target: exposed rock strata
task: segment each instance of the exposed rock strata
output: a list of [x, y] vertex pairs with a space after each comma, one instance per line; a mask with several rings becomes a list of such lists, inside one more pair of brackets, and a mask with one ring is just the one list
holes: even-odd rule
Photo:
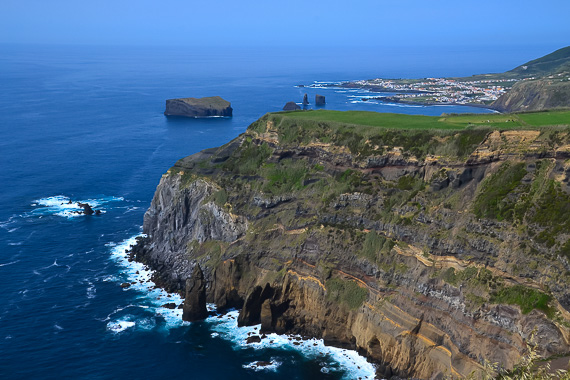
[[[157, 270], [157, 282], [171, 291], [185, 292], [196, 262], [204, 269], [207, 302], [214, 302], [219, 308], [242, 307], [239, 317], [240, 325], [262, 324], [262, 332], [295, 333], [323, 338], [326, 343], [357, 349], [379, 365], [380, 376], [398, 375], [425, 378], [466, 375], [479, 368], [484, 359], [511, 367], [525, 350], [527, 340], [535, 328], [543, 356], [569, 353], [569, 329], [568, 262], [562, 248], [570, 235], [569, 230], [559, 230], [551, 246], [529, 237], [527, 230], [544, 231], [540, 224], [531, 224], [532, 213], [525, 214], [524, 228], [511, 220], [475, 216], [477, 201], [494, 175], [517, 167], [517, 186], [500, 200], [504, 205], [542, 183], [555, 183], [564, 192], [570, 192], [570, 132], [562, 130], [554, 143], [544, 132], [523, 131], [455, 132], [445, 136], [433, 136], [434, 141], [451, 149], [453, 139], [464, 141], [461, 133], [472, 133], [473, 146], [467, 155], [415, 155], [401, 147], [370, 146], [368, 154], [356, 154], [340, 142], [322, 142], [316, 137], [302, 142], [287, 143], [291, 125], [278, 125], [280, 119], [270, 115], [253, 124], [246, 133], [229, 144], [182, 159], [162, 178], [144, 222], [145, 237], [133, 251], [134, 257]], [[549, 316], [542, 308], [523, 311], [519, 305], [498, 302], [498, 290], [525, 289], [551, 295]], [[306, 168], [304, 177], [296, 182], [272, 182], [271, 178], [282, 178], [289, 168]], [[246, 169], [253, 156], [256, 166]], [[282, 172], [264, 171], [279, 167]], [[541, 193], [533, 193], [538, 203]]]

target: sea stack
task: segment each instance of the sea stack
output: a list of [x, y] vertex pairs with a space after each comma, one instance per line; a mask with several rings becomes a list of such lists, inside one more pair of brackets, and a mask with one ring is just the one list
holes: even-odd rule
[[325, 96], [316, 94], [315, 99], [315, 105], [318, 106], [324, 106], [325, 104]]
[[198, 264], [196, 264], [193, 270], [191, 277], [186, 280], [186, 294], [183, 306], [183, 314], [182, 319], [185, 321], [195, 321], [205, 319], [208, 314], [206, 306], [206, 285], [202, 270]]
[[302, 104], [305, 105], [303, 106], [309, 105], [308, 96], [305, 92]]
[[302, 108], [294, 102], [292, 101], [288, 102], [287, 102], [283, 108], [284, 111], [290, 111], [299, 110]]
[[231, 107], [231, 103], [218, 96], [212, 96], [214, 97], [194, 98], [184, 98], [170, 99], [166, 100], [166, 109], [164, 114], [168, 116], [181, 116], [198, 118], [203, 117], [231, 117], [233, 109]]

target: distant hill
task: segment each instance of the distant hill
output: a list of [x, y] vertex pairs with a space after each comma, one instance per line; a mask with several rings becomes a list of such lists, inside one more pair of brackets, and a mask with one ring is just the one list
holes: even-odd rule
[[526, 77], [531, 76], [546, 76], [559, 73], [566, 71], [570, 71], [570, 46], [568, 46], [555, 51], [538, 59], [532, 60], [509, 71], [506, 73], [510, 73]]
[[525, 80], [517, 82], [509, 91], [504, 94], [491, 104], [491, 107], [499, 111], [504, 112], [537, 111], [542, 110], [562, 108], [570, 108], [570, 82], [566, 75], [563, 79], [558, 78], [558, 73], [551, 78], [548, 77], [534, 80]]
[[531, 77], [537, 78], [559, 73], [570, 72], [570, 46], [567, 46], [545, 56], [532, 60], [514, 68], [514, 69], [501, 73], [476, 74], [468, 77], [452, 78], [462, 81], [485, 80], [516, 79], [530, 78]]
[[528, 62], [502, 74], [490, 74], [504, 77], [525, 79], [514, 84], [512, 88], [492, 103], [491, 107], [503, 112], [535, 111], [559, 108], [570, 108], [570, 45], [540, 58]]

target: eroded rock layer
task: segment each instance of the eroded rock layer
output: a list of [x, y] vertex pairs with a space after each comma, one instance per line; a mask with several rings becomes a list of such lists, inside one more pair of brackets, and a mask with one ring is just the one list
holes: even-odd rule
[[245, 325], [261, 323], [262, 330], [321, 337], [328, 343], [358, 350], [380, 365], [378, 374], [420, 377], [464, 376], [479, 368], [485, 359], [511, 367], [526, 350], [526, 344], [533, 331], [543, 357], [569, 353], [570, 220], [567, 216], [570, 209], [570, 132], [567, 126], [530, 130], [469, 129], [449, 131], [395, 130], [296, 120], [293, 114], [268, 114], [250, 126], [246, 133], [220, 148], [206, 150], [178, 161], [162, 178], [144, 222], [144, 237], [133, 250], [134, 257], [157, 270], [156, 281], [169, 290], [183, 293], [195, 265], [200, 264], [206, 284], [206, 299], [221, 308], [241, 308], [239, 323]]

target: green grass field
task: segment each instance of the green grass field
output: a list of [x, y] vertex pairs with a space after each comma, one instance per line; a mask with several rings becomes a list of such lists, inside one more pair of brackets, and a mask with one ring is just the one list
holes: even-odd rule
[[439, 117], [429, 116], [371, 112], [365, 111], [348, 111], [314, 110], [312, 111], [297, 111], [276, 113], [283, 118], [301, 120], [308, 120], [320, 122], [332, 122], [344, 124], [362, 125], [394, 129], [463, 129], [470, 126], [485, 126], [503, 129], [536, 127], [561, 125], [570, 126], [570, 110], [511, 114], [472, 114], [443, 116]]

